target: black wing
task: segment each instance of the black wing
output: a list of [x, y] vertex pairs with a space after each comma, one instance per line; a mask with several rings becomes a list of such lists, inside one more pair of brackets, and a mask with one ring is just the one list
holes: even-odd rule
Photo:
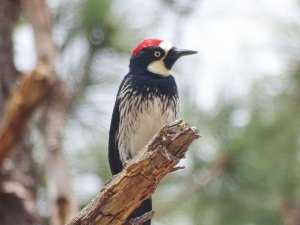
[[119, 100], [117, 96], [113, 111], [110, 129], [109, 134], [108, 154], [110, 168], [113, 175], [119, 173], [122, 169], [123, 168], [122, 163], [120, 159], [118, 145], [117, 134], [119, 126], [120, 117], [119, 108]]

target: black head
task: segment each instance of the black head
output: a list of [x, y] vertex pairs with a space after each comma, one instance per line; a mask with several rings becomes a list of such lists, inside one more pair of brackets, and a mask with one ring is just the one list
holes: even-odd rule
[[169, 76], [172, 68], [175, 62], [182, 56], [194, 54], [198, 52], [191, 50], [184, 50], [178, 49], [172, 46], [171, 42], [154, 39], [147, 39], [140, 43], [132, 53], [132, 56], [130, 60], [130, 69], [132, 72], [137, 71], [141, 72], [143, 71], [147, 71], [151, 72], [160, 76]]

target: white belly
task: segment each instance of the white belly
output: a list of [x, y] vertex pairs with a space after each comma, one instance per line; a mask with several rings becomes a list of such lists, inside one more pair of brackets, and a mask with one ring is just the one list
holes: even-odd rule
[[[121, 160], [124, 164], [135, 155], [136, 155], [139, 150], [142, 149], [157, 132], [163, 126], [172, 122], [177, 118], [178, 111], [177, 107], [177, 102], [174, 102], [174, 105], [167, 107], [162, 102], [161, 98], [156, 98], [152, 101], [146, 101], [140, 104], [134, 104], [140, 106], [136, 108], [132, 108], [126, 112], [126, 107], [120, 107], [120, 115], [124, 115], [124, 112], [126, 116], [120, 118], [120, 124], [118, 136], [119, 144], [118, 144], [120, 155]], [[134, 99], [127, 104], [134, 102], [138, 103], [139, 99]], [[175, 111], [172, 109], [176, 109]]]

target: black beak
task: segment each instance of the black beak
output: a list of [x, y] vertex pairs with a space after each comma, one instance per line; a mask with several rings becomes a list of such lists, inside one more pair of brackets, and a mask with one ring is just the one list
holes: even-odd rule
[[192, 50], [178, 49], [174, 47], [169, 50], [168, 54], [164, 60], [164, 62], [167, 68], [170, 69], [171, 69], [174, 64], [180, 57], [190, 55], [197, 54], [197, 51]]
[[170, 50], [170, 57], [177, 59], [183, 56], [191, 55], [196, 54], [197, 54], [197, 51], [191, 50], [182, 49], [178, 49], [174, 47]]

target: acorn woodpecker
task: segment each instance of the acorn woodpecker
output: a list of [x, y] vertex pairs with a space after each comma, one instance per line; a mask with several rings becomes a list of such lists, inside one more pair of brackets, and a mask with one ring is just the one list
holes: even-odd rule
[[[190, 50], [183, 50], [173, 47], [170, 42], [156, 39], [148, 39], [143, 41], [133, 50], [129, 67], [129, 72], [122, 81], [117, 94], [115, 105], [113, 111], [109, 135], [109, 150], [108, 154], [110, 167], [112, 174], [116, 174], [120, 172], [125, 164], [141, 150], [161, 127], [172, 122], [178, 118], [179, 106], [178, 90], [174, 78], [171, 74], [172, 67], [179, 57], [198, 53], [196, 51]], [[151, 198], [143, 202], [140, 207], [131, 214], [130, 218], [134, 218], [142, 215], [147, 212], [152, 210], [152, 205]], [[150, 225], [152, 221], [148, 221], [143, 225]]]

